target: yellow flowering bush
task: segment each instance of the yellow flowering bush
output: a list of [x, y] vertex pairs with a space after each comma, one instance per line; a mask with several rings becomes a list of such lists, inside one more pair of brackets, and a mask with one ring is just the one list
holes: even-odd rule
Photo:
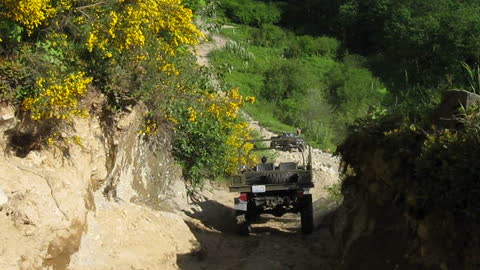
[[42, 120], [53, 119], [70, 120], [72, 116], [88, 117], [88, 111], [78, 108], [78, 98], [83, 97], [87, 90], [87, 85], [92, 82], [92, 77], [85, 77], [85, 73], [81, 72], [75, 72], [77, 73], [72, 73], [62, 80], [58, 79], [54, 76], [47, 78], [41, 78], [36, 81], [36, 89], [38, 94], [36, 96], [25, 98], [22, 104], [23, 109], [31, 113], [31, 118], [35, 120]]
[[54, 6], [51, 0], [0, 0], [0, 6], [4, 8], [0, 11], [0, 15], [4, 16], [24, 26], [30, 35], [34, 29], [42, 25], [50, 18], [54, 17], [59, 10], [71, 9], [71, 0], [64, 0], [56, 1]]
[[[231, 174], [235, 172], [239, 162], [238, 157], [238, 148], [242, 146], [243, 142], [252, 138], [247, 123], [239, 117], [239, 111], [245, 102], [254, 102], [254, 97], [242, 97], [237, 88], [226, 92], [220, 92], [198, 91], [194, 93], [193, 101], [187, 104], [181, 103], [174, 103], [172, 107], [174, 119], [180, 119], [175, 124], [176, 139], [175, 144], [175, 154], [185, 161], [186, 172], [186, 176], [195, 183], [200, 182], [202, 177], [213, 177], [227, 174]], [[243, 146], [245, 151], [249, 151], [254, 146], [248, 143]]]
[[[88, 37], [86, 44], [89, 51], [93, 51], [96, 47], [107, 59], [111, 57], [116, 53], [121, 53], [127, 50], [145, 47], [150, 36], [155, 36], [154, 42], [158, 42], [158, 55], [152, 55], [144, 53], [136, 58], [140, 60], [150, 57], [154, 57], [159, 61], [164, 61], [163, 55], [174, 55], [177, 48], [183, 45], [193, 45], [198, 43], [198, 39], [203, 36], [202, 34], [192, 22], [193, 15], [191, 10], [183, 7], [180, 0], [148, 0], [128, 1], [120, 0], [121, 5], [116, 5], [108, 12], [104, 6], [100, 5], [96, 8], [95, 20], [92, 24], [92, 29]], [[165, 63], [164, 70], [172, 70], [173, 68]]]

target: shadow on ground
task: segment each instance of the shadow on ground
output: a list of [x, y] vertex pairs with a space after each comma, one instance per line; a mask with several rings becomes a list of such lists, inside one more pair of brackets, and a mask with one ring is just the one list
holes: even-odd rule
[[200, 221], [205, 226], [217, 231], [227, 233], [233, 233], [235, 229], [233, 221], [234, 221], [235, 210], [233, 209], [213, 200], [205, 200], [207, 201], [194, 202], [200, 209], [189, 211], [183, 211], [186, 215], [192, 218]]
[[231, 208], [212, 200], [194, 201], [198, 209], [190, 212], [185, 211], [186, 215], [193, 219], [185, 221], [199, 242], [199, 249], [194, 253], [177, 255], [177, 264], [180, 269], [192, 270], [203, 269], [318, 269], [333, 270], [334, 254], [333, 240], [326, 226], [316, 226], [320, 228], [311, 235], [302, 235], [300, 228], [300, 221], [298, 216], [294, 214], [288, 214], [282, 217], [276, 217], [269, 215], [262, 216], [252, 227], [252, 234], [248, 237], [239, 236], [236, 231], [236, 226], [234, 220], [235, 211]]

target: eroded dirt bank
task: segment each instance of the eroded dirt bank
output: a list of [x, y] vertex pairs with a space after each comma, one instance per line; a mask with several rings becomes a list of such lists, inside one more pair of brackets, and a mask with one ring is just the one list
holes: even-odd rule
[[[14, 108], [3, 106], [0, 111], [0, 190], [2, 197], [0, 208], [0, 269], [176, 269], [176, 254], [190, 253], [199, 246], [195, 237], [182, 219], [171, 212], [186, 206], [186, 193], [181, 174], [181, 170], [174, 162], [169, 150], [170, 145], [168, 133], [156, 142], [152, 142], [137, 134], [143, 112], [141, 107], [134, 107], [131, 112], [117, 118], [112, 126], [106, 128], [105, 121], [98, 118], [75, 120], [72, 130], [60, 135], [63, 139], [57, 139], [55, 144], [43, 150], [34, 146], [35, 140], [42, 136], [40, 127], [14, 114]], [[81, 137], [81, 143], [64, 144], [74, 136]]]

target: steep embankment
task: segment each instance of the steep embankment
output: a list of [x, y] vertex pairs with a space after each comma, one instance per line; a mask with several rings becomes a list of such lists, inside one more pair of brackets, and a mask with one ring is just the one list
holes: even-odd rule
[[[480, 96], [466, 91], [446, 91], [440, 106], [428, 114], [421, 113], [422, 122], [415, 122], [403, 115], [389, 115], [381, 118], [365, 119], [356, 126], [347, 140], [339, 147], [345, 167], [350, 173], [343, 183], [342, 190], [344, 201], [337, 214], [335, 225], [335, 235], [339, 243], [343, 256], [343, 269], [480, 269], [480, 233], [478, 209], [480, 202], [478, 195], [479, 185], [479, 110], [477, 105], [480, 101]], [[460, 105], [467, 110], [459, 113]]]
[[[189, 253], [197, 247], [196, 239], [180, 217], [164, 211], [186, 205], [186, 194], [180, 170], [175, 164], [169, 151], [170, 145], [168, 134], [162, 134], [163, 139], [155, 143], [138, 134], [142, 110], [138, 105], [129, 113], [111, 120], [112, 125], [108, 126], [97, 117], [74, 120], [72, 131], [61, 134], [63, 138], [54, 145], [42, 150], [31, 146], [27, 140], [40, 136], [38, 124], [16, 116], [12, 107], [2, 107], [0, 114], [0, 148], [3, 154], [0, 158], [0, 191], [6, 198], [0, 206], [0, 243], [0, 269], [156, 269], [160, 266], [165, 269], [176, 269], [176, 254]], [[81, 144], [64, 145], [73, 135], [81, 137]], [[25, 147], [22, 157], [17, 156], [21, 141]], [[102, 106], [93, 102], [92, 106]], [[101, 96], [96, 102], [102, 102]]]

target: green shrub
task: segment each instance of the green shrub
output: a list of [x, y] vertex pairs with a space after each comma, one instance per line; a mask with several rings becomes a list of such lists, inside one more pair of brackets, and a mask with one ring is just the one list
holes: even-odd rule
[[207, 1], [205, 0], [183, 0], [183, 5], [188, 8], [196, 12], [200, 11], [203, 8], [207, 6]]
[[264, 77], [264, 86], [263, 90], [260, 94], [261, 96], [270, 101], [280, 101], [294, 96], [295, 95], [303, 95], [309, 86], [310, 81], [306, 78], [307, 73], [303, 66], [298, 61], [281, 61], [276, 65], [272, 65], [271, 69], [266, 71]]
[[332, 57], [332, 58], [337, 56], [338, 50], [340, 46], [340, 42], [336, 39], [331, 37], [323, 36], [318, 38], [317, 38], [316, 42], [317, 42], [318, 49], [317, 52], [322, 56]]
[[315, 56], [336, 57], [340, 44], [336, 39], [328, 37], [315, 37], [306, 35], [304, 36], [299, 36], [291, 41], [287, 48], [285, 50], [285, 56], [289, 58], [295, 58], [305, 56]]
[[269, 24], [265, 24], [258, 28], [254, 29], [251, 34], [252, 38], [252, 44], [257, 46], [268, 47], [282, 47], [288, 43], [288, 39], [292, 37], [291, 35], [280, 27], [273, 25]]
[[12, 103], [18, 103], [26, 97], [33, 95], [35, 93], [34, 86], [33, 88], [36, 79], [33, 72], [29, 66], [24, 63], [20, 59], [16, 57], [6, 58], [2, 57], [0, 60], [0, 100], [5, 102]]
[[383, 98], [386, 92], [385, 86], [376, 78], [372, 75], [370, 71], [364, 68], [358, 68], [345, 64], [343, 65], [338, 65], [328, 73], [329, 102], [342, 114], [345, 122], [348, 123], [352, 123], [355, 119], [364, 115], [368, 112], [369, 107], [381, 104]]
[[23, 27], [16, 23], [12, 21], [8, 20], [4, 20], [0, 19], [0, 53], [2, 48], [6, 51], [10, 51], [14, 49], [22, 40], [24, 32], [25, 32]]
[[337, 205], [341, 205], [341, 204], [343, 200], [343, 196], [341, 192], [341, 184], [337, 183], [330, 185], [325, 187], [326, 190], [330, 199], [334, 201]]
[[[367, 117], [359, 120], [350, 128], [348, 137], [343, 144], [339, 146], [339, 153], [342, 157], [344, 169], [351, 168], [353, 176], [350, 181], [372, 181], [389, 177], [389, 186], [395, 198], [404, 197], [409, 199], [399, 202], [400, 209], [404, 208], [404, 215], [410, 220], [418, 220], [429, 228], [429, 240], [437, 241], [434, 257], [428, 257], [427, 260], [452, 253], [448, 259], [452, 266], [463, 265], [465, 269], [475, 269], [476, 263], [466, 256], [470, 251], [464, 247], [477, 247], [480, 242], [478, 227], [480, 223], [480, 215], [478, 211], [480, 204], [479, 189], [480, 162], [477, 157], [480, 150], [480, 107], [474, 106], [466, 110], [460, 110], [462, 128], [453, 130], [435, 128], [429, 119], [434, 110], [412, 111], [406, 114], [397, 111], [377, 114], [371, 114]], [[373, 160], [378, 167], [390, 168], [387, 175], [372, 174], [367, 171]], [[450, 235], [448, 241], [443, 241], [445, 235]], [[414, 113], [417, 117], [411, 118]]]
[[275, 4], [271, 3], [266, 3], [258, 1], [250, 0], [239, 1], [237, 0], [225, 0], [221, 2], [221, 6], [225, 11], [225, 13], [233, 22], [258, 27], [264, 24], [273, 24], [279, 22], [281, 15], [281, 11]]

